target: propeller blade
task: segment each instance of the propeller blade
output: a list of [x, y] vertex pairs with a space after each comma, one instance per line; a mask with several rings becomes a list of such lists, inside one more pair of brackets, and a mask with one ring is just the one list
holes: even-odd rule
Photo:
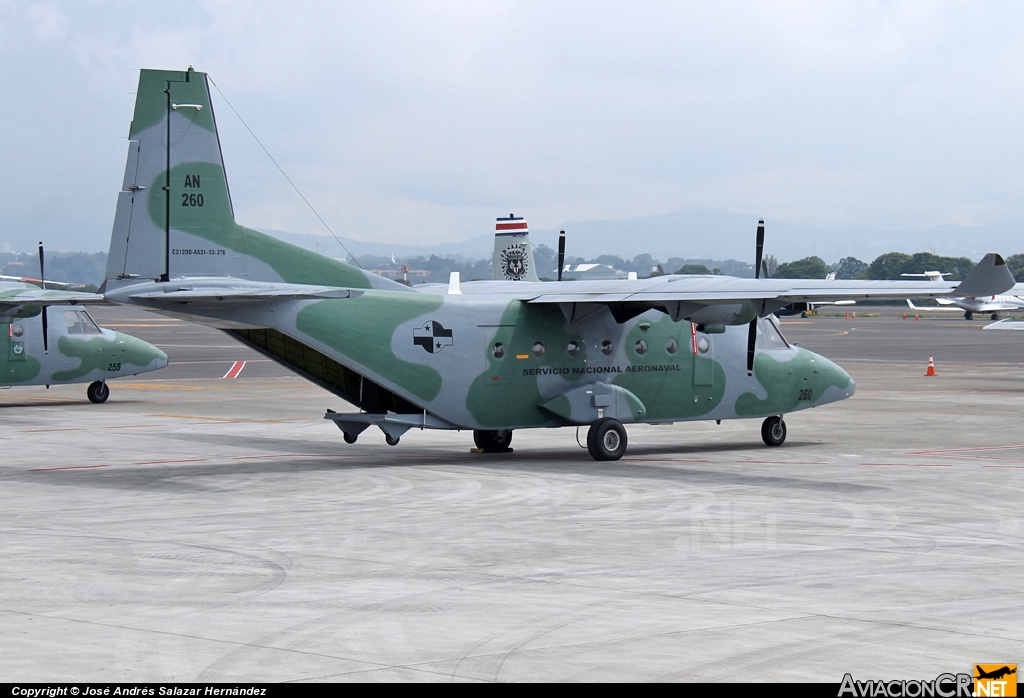
[[753, 375], [753, 369], [755, 353], [755, 348], [757, 332], [757, 318], [749, 323], [747, 347], [747, 368], [748, 376]]
[[42, 242], [40, 241], [38, 245], [39, 262], [40, 270], [40, 278], [43, 290], [45, 290], [46, 287], [45, 283], [44, 258], [44, 247]]
[[561, 282], [563, 272], [565, 252], [565, 230], [560, 231], [558, 246], [558, 261], [557, 280]]
[[761, 274], [762, 261], [764, 242], [765, 231], [764, 226], [764, 220], [760, 219], [758, 224], [756, 242], [755, 267], [755, 278], [760, 278]]
[[766, 261], [762, 260], [761, 269], [761, 278], [769, 278], [769, 275]]
[[[47, 306], [42, 306], [41, 316], [44, 353], [48, 352], [48, 310]], [[45, 257], [43, 244], [40, 240], [38, 247], [41, 287], [46, 290], [45, 271]]]

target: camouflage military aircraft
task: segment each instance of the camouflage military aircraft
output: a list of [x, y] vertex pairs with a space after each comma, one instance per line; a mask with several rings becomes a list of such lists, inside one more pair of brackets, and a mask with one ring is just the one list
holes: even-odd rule
[[42, 282], [2, 277], [0, 281], [0, 387], [78, 383], [88, 383], [87, 396], [92, 403], [105, 403], [110, 393], [108, 379], [156, 370], [167, 365], [167, 356], [163, 351], [135, 337], [98, 326], [81, 304], [106, 302], [98, 294], [49, 289]]
[[[108, 299], [217, 327], [359, 408], [360, 412], [326, 412], [351, 444], [369, 425], [379, 426], [391, 446], [412, 428], [473, 430], [476, 445], [488, 453], [507, 450], [514, 429], [589, 425], [588, 446], [594, 459], [618, 459], [627, 449], [626, 423], [761, 418], [764, 443], [779, 446], [786, 438], [785, 414], [851, 397], [856, 386], [848, 374], [830, 360], [786, 342], [771, 314], [792, 303], [824, 300], [929, 298], [1000, 293], [1015, 283], [1001, 257], [988, 255], [961, 285], [944, 282], [861, 282], [676, 276], [610, 281], [537, 282], [530, 246], [516, 239], [514, 254], [506, 254], [504, 275], [527, 280], [492, 280], [409, 287], [240, 226], [234, 219], [206, 76], [191, 69], [184, 71], [142, 70], [129, 137], [128, 163], [117, 206], [103, 292]], [[762, 226], [757, 251], [759, 269], [763, 237]]]

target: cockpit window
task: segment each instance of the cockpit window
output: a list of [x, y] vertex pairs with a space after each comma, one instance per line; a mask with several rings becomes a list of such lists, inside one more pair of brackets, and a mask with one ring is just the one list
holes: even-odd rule
[[68, 334], [75, 335], [98, 335], [102, 332], [85, 310], [66, 310], [64, 311]]
[[765, 327], [771, 349], [786, 349], [791, 348], [783, 336], [774, 317], [770, 317], [765, 319]]

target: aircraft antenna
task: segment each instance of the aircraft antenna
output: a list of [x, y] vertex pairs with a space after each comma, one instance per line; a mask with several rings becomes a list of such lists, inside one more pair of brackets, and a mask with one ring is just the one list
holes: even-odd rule
[[302, 193], [268, 150], [262, 143], [240, 115], [217, 85], [213, 79], [207, 75], [210, 81], [235, 115], [265, 153], [304, 202], [359, 268], [362, 269], [357, 257], [351, 253], [345, 245]]

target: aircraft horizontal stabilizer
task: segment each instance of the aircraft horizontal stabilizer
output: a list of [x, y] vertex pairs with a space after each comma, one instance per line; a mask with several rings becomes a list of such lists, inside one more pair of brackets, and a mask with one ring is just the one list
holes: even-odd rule
[[956, 296], [970, 297], [988, 296], [1002, 294], [1015, 286], [1015, 281], [1007, 265], [1001, 256], [990, 252], [979, 262], [968, 276], [955, 290]]

